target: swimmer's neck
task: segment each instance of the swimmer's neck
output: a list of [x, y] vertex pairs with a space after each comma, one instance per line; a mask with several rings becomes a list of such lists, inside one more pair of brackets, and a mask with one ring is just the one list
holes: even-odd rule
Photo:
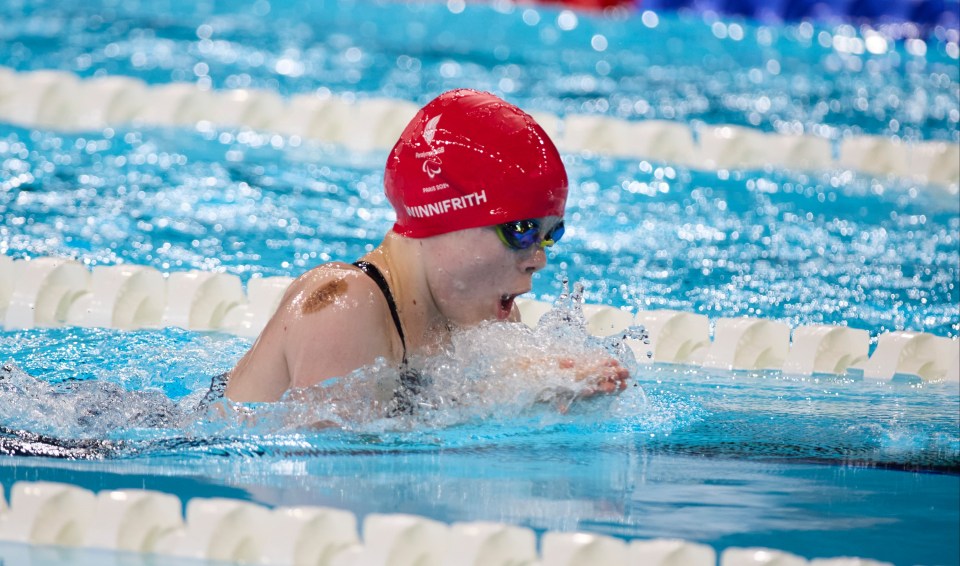
[[453, 325], [441, 312], [432, 294], [426, 277], [421, 240], [400, 236], [391, 230], [386, 235], [380, 245], [361, 259], [372, 263], [379, 268], [387, 281], [396, 303], [404, 331], [408, 354], [432, 355], [438, 353], [449, 341]]

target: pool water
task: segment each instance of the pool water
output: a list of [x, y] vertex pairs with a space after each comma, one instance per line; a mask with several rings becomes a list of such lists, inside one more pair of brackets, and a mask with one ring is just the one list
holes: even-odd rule
[[286, 95], [317, 91], [366, 97], [377, 95], [425, 103], [443, 90], [464, 87], [501, 92], [525, 109], [558, 113], [604, 114], [630, 119], [663, 119], [746, 125], [770, 131], [806, 131], [824, 135], [868, 133], [958, 142], [957, 80], [958, 30], [936, 26], [929, 38], [900, 41], [866, 38], [852, 25], [825, 27], [806, 22], [787, 26], [759, 26], [747, 20], [681, 17], [667, 13], [625, 13], [606, 17], [500, 1], [485, 4], [373, 1], [211, 1], [190, 3], [136, 0], [11, 0], [0, 11], [6, 22], [0, 62], [18, 70], [62, 68], [86, 77], [105, 74], [133, 76], [154, 84], [188, 80], [215, 88], [265, 88]]
[[[341, 429], [316, 431], [299, 426], [319, 415], [308, 399], [252, 409], [259, 419], [217, 419], [193, 410], [212, 376], [229, 369], [251, 344], [246, 338], [173, 329], [126, 332], [104, 329], [55, 328], [0, 332], [0, 466], [0, 484], [39, 479], [70, 482], [93, 489], [144, 487], [191, 497], [231, 496], [272, 505], [329, 504], [356, 512], [411, 512], [445, 521], [497, 520], [544, 530], [584, 530], [622, 537], [681, 537], [715, 546], [768, 546], [810, 557], [852, 555], [906, 564], [957, 564], [960, 554], [960, 392], [956, 385], [899, 378], [883, 384], [850, 375], [800, 378], [775, 372], [734, 372], [630, 363], [635, 381], [619, 396], [576, 401], [566, 413], [531, 399], [528, 382], [550, 371], [489, 374], [489, 360], [510, 360], [527, 331], [478, 328], [463, 349], [431, 362], [443, 384], [460, 388], [460, 401], [393, 423], [367, 415], [341, 420]], [[0, 64], [22, 71], [44, 68], [135, 76], [154, 84], [186, 79], [217, 88], [265, 87], [287, 95], [323, 89], [359, 97], [382, 95], [422, 103], [446, 87], [467, 86], [494, 90], [529, 110], [746, 125], [770, 131], [803, 130], [832, 138], [865, 133], [960, 142], [956, 38], [946, 29], [923, 42], [891, 42], [883, 52], [848, 50], [857, 30], [800, 25], [777, 27], [649, 14], [604, 17], [504, 4], [465, 7], [462, 15], [441, 4], [296, 3], [104, 3], [12, 2], [0, 8]], [[584, 283], [586, 301], [636, 309], [668, 308], [720, 317], [747, 315], [800, 324], [846, 324], [872, 334], [907, 328], [953, 338], [960, 334], [960, 202], [949, 188], [839, 171], [734, 170], [702, 171], [670, 163], [565, 153], [572, 183], [564, 241], [549, 251], [549, 266], [534, 279], [533, 296], [550, 302], [561, 296], [563, 279]], [[0, 252], [16, 258], [65, 255], [91, 266], [124, 262], [169, 270], [224, 270], [242, 277], [298, 274], [324, 260], [352, 261], [376, 244], [394, 220], [381, 188], [385, 151], [364, 152], [242, 129], [126, 127], [74, 134], [0, 125]], [[580, 328], [540, 329], [543, 345], [574, 350], [593, 344]], [[514, 400], [476, 394], [485, 379], [513, 387]], [[376, 368], [355, 376], [358, 391], [378, 376]], [[476, 41], [482, 28], [494, 30], [490, 45]]]
[[[21, 480], [67, 481], [90, 489], [145, 488], [175, 493], [183, 498], [226, 496], [272, 505], [317, 504], [349, 509], [361, 516], [371, 512], [409, 512], [445, 521], [496, 520], [547, 530], [583, 530], [627, 538], [681, 537], [715, 546], [768, 546], [810, 557], [854, 555], [905, 564], [949, 564], [960, 550], [951, 533], [960, 523], [960, 446], [956, 410], [960, 397], [957, 386], [899, 379], [885, 384], [841, 377], [797, 378], [777, 373], [722, 372], [671, 366], [634, 368], [634, 385], [618, 397], [578, 401], [564, 415], [549, 405], [504, 404], [491, 413], [483, 399], [465, 399], [461, 407], [427, 412], [407, 422], [353, 421], [340, 430], [314, 431], [297, 426], [312, 407], [294, 403], [260, 409], [258, 424], [206, 419], [192, 410], [210, 375], [228, 368], [250, 342], [238, 338], [173, 329], [131, 332], [71, 328], [8, 332], [4, 337], [5, 354], [41, 379], [12, 374], [0, 383], [0, 405], [8, 408], [0, 428], [0, 480], [6, 485]], [[478, 366], [462, 366], [456, 375], [469, 376]], [[496, 341], [481, 344], [496, 352]]]
[[[664, 308], [700, 312], [712, 317], [748, 315], [781, 319], [793, 324], [844, 323], [876, 333], [904, 328], [953, 337], [959, 335], [960, 201], [947, 189], [838, 173], [793, 173], [785, 171], [698, 171], [663, 163], [568, 154], [567, 165], [573, 182], [568, 205], [569, 229], [562, 246], [548, 253], [552, 267], [534, 280], [534, 295], [550, 300], [558, 295], [560, 277], [587, 283], [587, 301], [647, 309]], [[381, 190], [384, 152], [354, 152], [302, 142], [275, 148], [272, 136], [240, 131], [149, 129], [65, 135], [6, 127], [0, 143], [8, 189], [0, 193], [0, 250], [14, 257], [49, 255], [75, 257], [91, 265], [126, 262], [152, 266], [160, 270], [223, 269], [247, 279], [253, 275], [296, 275], [325, 260], [353, 261], [364, 253], [392, 226], [393, 214]]]

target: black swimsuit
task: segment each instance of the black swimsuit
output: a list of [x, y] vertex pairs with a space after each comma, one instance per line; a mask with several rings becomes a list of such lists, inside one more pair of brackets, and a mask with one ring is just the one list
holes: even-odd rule
[[[403, 355], [399, 371], [399, 384], [387, 409], [387, 414], [391, 417], [412, 414], [416, 404], [416, 398], [430, 382], [418, 371], [409, 366], [405, 338], [396, 304], [388, 283], [378, 268], [369, 262], [358, 261], [353, 264], [373, 280], [380, 289], [386, 300], [389, 308], [403, 348]], [[208, 391], [197, 405], [197, 410], [205, 410], [208, 406], [224, 397], [229, 377], [229, 372], [225, 372], [212, 378], [210, 387]]]
[[425, 377], [418, 371], [410, 367], [408, 360], [405, 339], [397, 307], [388, 283], [377, 267], [367, 261], [357, 261], [352, 264], [357, 267], [372, 279], [380, 289], [386, 300], [389, 308], [403, 348], [403, 355], [400, 367], [399, 382], [388, 409], [388, 416], [395, 416], [413, 413], [417, 397], [429, 383]]

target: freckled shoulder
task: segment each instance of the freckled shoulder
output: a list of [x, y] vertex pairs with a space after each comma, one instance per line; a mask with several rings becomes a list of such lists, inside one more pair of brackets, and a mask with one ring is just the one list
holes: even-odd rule
[[321, 310], [333, 303], [339, 298], [345, 296], [348, 290], [348, 282], [344, 279], [335, 279], [325, 283], [311, 291], [301, 306], [301, 310], [303, 314], [311, 314]]
[[356, 300], [370, 297], [375, 285], [365, 274], [346, 264], [332, 263], [320, 266], [309, 271], [297, 279], [291, 287], [285, 300], [290, 313], [298, 317], [319, 313], [329, 306], [349, 300]]
[[292, 283], [275, 318], [271, 320], [274, 337], [282, 350], [292, 387], [306, 387], [331, 377], [345, 375], [359, 367], [371, 364], [379, 357], [400, 360], [400, 346], [394, 344], [393, 328], [388, 326], [389, 310], [375, 282], [360, 270], [347, 264], [326, 264], [308, 271]]

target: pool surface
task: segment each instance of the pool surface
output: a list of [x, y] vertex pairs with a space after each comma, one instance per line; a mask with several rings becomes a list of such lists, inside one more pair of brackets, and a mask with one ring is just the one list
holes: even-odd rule
[[[439, 403], [410, 419], [384, 419], [361, 410], [363, 396], [385, 369], [358, 373], [339, 406], [357, 408], [352, 416], [332, 415], [305, 396], [278, 405], [241, 408], [257, 418], [218, 418], [194, 409], [213, 376], [231, 368], [251, 343], [244, 337], [174, 328], [128, 331], [68, 327], [0, 330], [0, 484], [42, 479], [94, 489], [148, 488], [190, 497], [232, 497], [270, 505], [317, 504], [366, 513], [412, 513], [444, 521], [493, 520], [547, 530], [580, 530], [627, 538], [679, 537], [715, 547], [764, 546], [811, 557], [857, 556], [904, 564], [960, 563], [960, 392], [957, 384], [901, 376], [883, 382], [852, 374], [796, 376], [776, 371], [731, 371], [646, 363], [620, 349], [635, 378], [622, 396], [576, 401], [563, 413], [525, 384], [552, 374], [548, 368], [490, 373], [491, 362], [508, 363], [526, 341], [574, 352], [603, 343], [573, 324], [540, 330], [481, 328], [464, 334], [459, 349], [426, 363], [459, 401]], [[442, 90], [463, 86], [490, 90], [533, 112], [745, 126], [771, 134], [801, 131], [839, 142], [850, 136], [876, 135], [912, 141], [960, 143], [956, 30], [941, 30], [922, 41], [868, 42], [853, 26], [782, 25], [643, 12], [603, 17], [533, 6], [332, 2], [224, 2], [185, 7], [171, 3], [16, 2], [0, 7], [0, 64], [21, 73], [41, 69], [136, 77], [154, 85], [187, 80], [213, 89], [264, 88], [286, 97], [308, 93], [424, 103]], [[533, 297], [549, 302], [561, 296], [564, 280], [583, 283], [585, 301], [638, 310], [669, 309], [720, 317], [752, 316], [798, 325], [833, 324], [868, 330], [874, 345], [883, 332], [908, 329], [954, 339], [960, 336], [960, 204], [955, 187], [841, 170], [719, 169], [582, 152], [563, 152], [572, 182], [564, 241], [549, 250], [549, 266], [534, 279]], [[323, 261], [352, 261], [373, 247], [394, 220], [381, 188], [385, 150], [356, 149], [240, 127], [124, 125], [81, 132], [0, 123], [0, 252], [13, 258], [70, 257], [91, 267], [127, 263], [173, 272], [197, 269], [251, 277], [294, 276]], [[303, 424], [334, 416], [338, 430], [306, 430]]]

